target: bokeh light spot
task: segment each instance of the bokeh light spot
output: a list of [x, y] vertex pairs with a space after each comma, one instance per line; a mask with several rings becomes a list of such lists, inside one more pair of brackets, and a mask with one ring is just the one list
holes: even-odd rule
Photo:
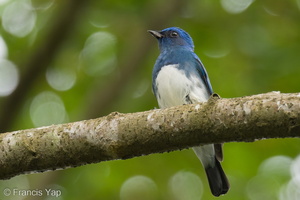
[[217, 34], [210, 34], [210, 38], [208, 42], [210, 44], [208, 45], [203, 45], [202, 49], [204, 54], [209, 57], [214, 58], [220, 58], [224, 57], [228, 55], [230, 51], [230, 45], [227, 40], [224, 40], [224, 36]]
[[20, 37], [24, 37], [30, 33], [33, 29], [35, 25], [36, 19], [36, 14], [34, 10], [32, 9], [30, 1], [24, 0], [20, 1], [16, 1], [6, 6], [2, 16], [2, 24], [4, 29], [8, 32], [15, 36]]
[[272, 40], [271, 40], [269, 31], [264, 27], [263, 26], [251, 25], [247, 25], [240, 27], [240, 28], [237, 32], [237, 34], [236, 39], [240, 50], [247, 55], [256, 56], [258, 56], [265, 55], [263, 54], [272, 48]]
[[32, 6], [34, 9], [39, 10], [46, 10], [50, 8], [54, 3], [54, 0], [31, 0]]
[[9, 95], [14, 91], [18, 84], [19, 80], [19, 75], [17, 67], [11, 62], [7, 60], [3, 59], [0, 59], [0, 96], [7, 96]]
[[288, 183], [281, 187], [279, 194], [279, 200], [299, 200], [300, 198], [300, 189], [299, 185], [295, 179], [291, 179]]
[[204, 54], [207, 56], [213, 58], [221, 58], [227, 56], [230, 51], [228, 49], [224, 48], [217, 49], [211, 48], [206, 50], [205, 49]]
[[64, 104], [60, 97], [54, 93], [49, 91], [45, 91], [37, 95], [33, 100], [30, 106], [30, 113], [31, 119], [35, 127], [45, 126], [53, 124], [57, 124], [62, 123], [67, 121], [67, 114], [65, 109]]
[[169, 188], [173, 197], [173, 199], [180, 200], [186, 199], [193, 200], [200, 200], [203, 194], [203, 185], [201, 179], [195, 174], [191, 172], [184, 171], [180, 171], [173, 175], [169, 181]]
[[275, 178], [279, 178], [281, 177], [286, 179], [290, 177], [290, 170], [289, 170], [292, 163], [292, 159], [290, 157], [284, 156], [278, 155], [280, 156], [276, 156], [269, 158], [262, 163], [259, 168], [259, 173], [264, 174], [269, 174]]
[[75, 72], [71, 70], [61, 69], [49, 68], [46, 73], [46, 78], [49, 85], [56, 90], [61, 91], [65, 91], [71, 89], [74, 85], [76, 81], [76, 76]]
[[131, 200], [135, 199], [138, 200], [154, 200], [158, 199], [158, 189], [156, 184], [153, 180], [148, 177], [139, 175], [140, 176], [135, 176], [130, 178], [125, 181], [121, 187], [120, 194], [120, 199], [123, 200]]
[[295, 182], [298, 186], [298, 187], [300, 191], [300, 156], [298, 156], [293, 162], [291, 166], [291, 175], [295, 181]]
[[253, 0], [221, 0], [221, 4], [223, 8], [223, 9], [229, 13], [236, 14], [240, 13], [246, 10], [253, 2]]
[[300, 156], [299, 156], [294, 160], [293, 160], [290, 166], [291, 178], [287, 183], [281, 187], [278, 197], [279, 197], [279, 200], [299, 200], [300, 198]]
[[280, 188], [280, 184], [276, 179], [271, 176], [270, 176], [263, 174], [258, 174], [258, 175], [252, 178], [248, 183], [246, 189], [248, 199], [253, 200], [273, 200], [277, 198], [277, 194], [273, 192], [275, 191], [278, 191]]
[[81, 66], [87, 75], [94, 76], [105, 75], [111, 72], [115, 69], [117, 59], [116, 58], [116, 52], [115, 48], [116, 44], [116, 40], [115, 36], [110, 33], [106, 32], [97, 32], [93, 34], [86, 40], [86, 42], [84, 48], [81, 53]]
[[95, 27], [100, 28], [100, 29], [109, 27], [110, 23], [110, 20], [112, 16], [112, 13], [106, 10], [99, 10], [99, 8], [93, 8], [95, 9], [90, 9], [89, 16], [89, 21], [91, 25]]
[[148, 89], [150, 85], [149, 81], [147, 80], [149, 79], [144, 79], [146, 80], [142, 80], [138, 85], [133, 94], [133, 98], [138, 98], [144, 95]]
[[2, 5], [8, 2], [10, 0], [0, 0], [0, 5]]
[[[275, 156], [267, 159], [263, 161], [259, 168], [257, 175], [251, 179], [249, 181], [247, 185], [246, 190], [247, 195], [250, 200], [258, 200], [256, 199], [270, 200], [277, 199], [280, 190], [282, 189], [282, 183], [290, 179], [290, 175], [289, 171], [293, 160], [289, 157], [285, 156], [278, 155], [280, 156]], [[277, 190], [278, 192], [273, 192]]]

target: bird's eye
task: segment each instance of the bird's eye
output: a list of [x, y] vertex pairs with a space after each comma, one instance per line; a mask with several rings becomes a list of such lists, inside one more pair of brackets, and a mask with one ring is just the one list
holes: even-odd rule
[[178, 33], [174, 31], [172, 32], [171, 33], [171, 37], [177, 37], [178, 35]]

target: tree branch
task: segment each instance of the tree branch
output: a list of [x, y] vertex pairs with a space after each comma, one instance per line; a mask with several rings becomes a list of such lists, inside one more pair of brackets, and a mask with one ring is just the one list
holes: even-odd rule
[[86, 164], [117, 159], [124, 159], [154, 153], [171, 151], [196, 146], [202, 144], [239, 141], [244, 141], [248, 142], [260, 139], [273, 138], [300, 137], [300, 93], [292, 94], [281, 94], [277, 92], [239, 98], [223, 99], [213, 97], [206, 103], [191, 104], [165, 109], [159, 109], [136, 113], [122, 114], [116, 112], [104, 117], [89, 120], [38, 128], [5, 133], [0, 135], [0, 179], [10, 178], [16, 175], [31, 172], [39, 172], [69, 167], [74, 167]]

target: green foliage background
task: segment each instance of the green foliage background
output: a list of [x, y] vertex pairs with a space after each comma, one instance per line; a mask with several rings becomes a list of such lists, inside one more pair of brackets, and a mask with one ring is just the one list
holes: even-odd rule
[[[180, 27], [190, 33], [195, 42], [195, 51], [205, 65], [215, 92], [224, 98], [236, 97], [274, 91], [280, 91], [284, 93], [299, 92], [300, 62], [300, 0], [275, 1], [229, 0], [212, 1], [208, 0], [168, 0], [164, 1], [154, 0], [139, 1], [135, 0], [120, 1], [114, 0], [93, 1], [17, 0], [1, 0], [0, 5], [1, 23], [0, 32], [5, 45], [0, 46], [0, 59], [12, 62], [16, 67], [19, 78], [15, 78], [16, 83], [22, 84], [22, 89], [16, 89], [14, 93], [0, 97], [0, 128], [1, 132], [75, 121], [103, 116], [114, 111], [127, 113], [149, 110], [158, 106], [151, 90], [151, 71], [158, 54], [157, 42], [146, 32], [150, 29], [158, 30], [172, 26]], [[123, 199], [185, 199], [216, 199], [210, 193], [204, 170], [191, 149], [161, 154], [157, 154], [126, 160], [111, 161], [58, 171], [24, 175], [0, 182], [0, 199]], [[235, 200], [248, 199], [262, 200], [275, 199], [300, 199], [300, 159], [298, 155], [300, 151], [299, 139], [276, 139], [247, 143], [229, 143], [224, 145], [225, 159], [222, 164], [230, 180], [231, 188], [228, 194], [218, 198]], [[7, 197], [2, 194], [5, 188], [24, 190], [43, 190], [43, 196], [25, 195], [11, 195]], [[45, 188], [62, 191], [62, 195], [58, 197], [46, 196]], [[0, 77], [11, 77], [2, 61], [0, 67]], [[14, 20], [23, 9], [27, 10], [25, 21]], [[33, 23], [31, 30], [29, 24]]]

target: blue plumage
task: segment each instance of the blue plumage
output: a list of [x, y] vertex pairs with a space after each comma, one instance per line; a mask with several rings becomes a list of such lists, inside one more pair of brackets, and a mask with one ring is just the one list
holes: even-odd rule
[[[172, 27], [159, 31], [149, 31], [152, 35], [158, 39], [160, 51], [160, 54], [156, 61], [152, 75], [152, 88], [158, 102], [160, 108], [165, 108], [174, 106], [199, 102], [204, 102], [208, 100], [213, 91], [209, 78], [205, 69], [199, 58], [194, 52], [194, 45], [191, 37], [183, 29]], [[225, 174], [219, 162], [223, 159], [222, 152], [222, 148], [221, 144], [212, 144], [192, 148], [205, 168], [211, 190], [213, 195], [218, 196], [227, 192], [229, 188], [229, 184]]]

